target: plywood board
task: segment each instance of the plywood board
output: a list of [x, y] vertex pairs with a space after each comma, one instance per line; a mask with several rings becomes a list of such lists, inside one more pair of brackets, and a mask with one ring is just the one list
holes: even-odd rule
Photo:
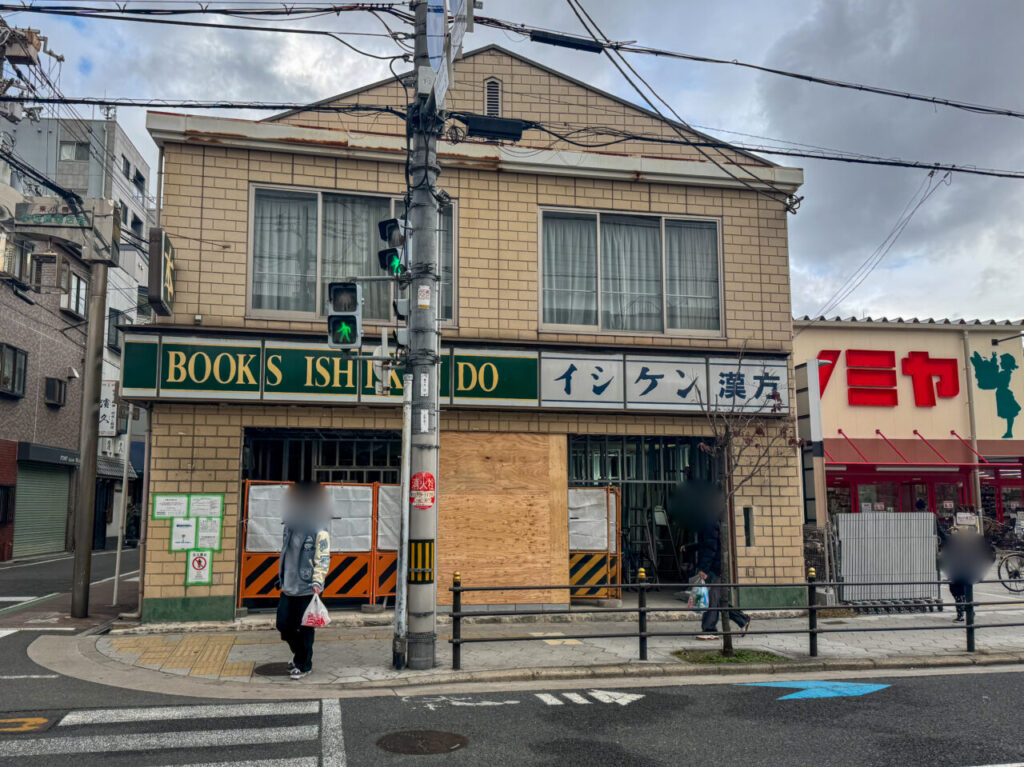
[[[451, 604], [449, 588], [453, 572], [460, 571], [465, 585], [543, 585], [568, 583], [568, 560], [566, 448], [564, 435], [502, 434], [471, 432], [443, 432], [439, 486], [439, 516], [437, 578], [439, 603]], [[554, 590], [468, 593], [464, 597], [464, 604], [562, 603], [567, 601], [566, 593]]]

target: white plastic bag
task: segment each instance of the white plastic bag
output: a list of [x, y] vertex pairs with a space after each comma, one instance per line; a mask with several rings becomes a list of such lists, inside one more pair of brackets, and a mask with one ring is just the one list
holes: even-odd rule
[[302, 617], [301, 626], [317, 628], [324, 627], [330, 624], [331, 620], [327, 610], [320, 599], [318, 595], [314, 593]]

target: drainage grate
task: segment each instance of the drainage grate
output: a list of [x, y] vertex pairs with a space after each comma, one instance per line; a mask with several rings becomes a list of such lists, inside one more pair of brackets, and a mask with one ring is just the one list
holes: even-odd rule
[[289, 676], [289, 670], [287, 662], [274, 662], [268, 663], [255, 667], [254, 672], [257, 676], [272, 677]]
[[408, 755], [425, 755], [447, 753], [463, 748], [468, 744], [468, 739], [464, 736], [453, 733], [429, 730], [416, 730], [395, 732], [381, 737], [377, 742], [378, 747], [389, 752]]

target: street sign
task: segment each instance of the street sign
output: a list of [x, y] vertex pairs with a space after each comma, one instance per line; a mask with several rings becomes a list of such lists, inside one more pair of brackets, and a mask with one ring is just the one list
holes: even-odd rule
[[431, 68], [435, 73], [439, 73], [445, 61], [445, 46], [447, 31], [446, 0], [428, 0], [427, 15], [427, 49]]
[[429, 510], [435, 505], [435, 490], [436, 486], [433, 474], [426, 472], [417, 472], [411, 477], [410, 484], [410, 501], [415, 508], [423, 510]]
[[780, 700], [859, 696], [872, 693], [891, 686], [884, 684], [854, 683], [831, 681], [793, 681], [789, 682], [772, 682], [748, 684], [743, 686], [752, 686], [796, 689], [799, 691], [781, 697]]
[[101, 393], [99, 415], [98, 437], [112, 437], [117, 436], [117, 418], [118, 406], [116, 401], [118, 380], [107, 380], [101, 382]]
[[173, 310], [174, 292], [175, 250], [170, 238], [162, 227], [154, 227], [150, 230], [149, 247], [149, 272], [148, 289], [149, 303], [158, 315], [169, 316]]

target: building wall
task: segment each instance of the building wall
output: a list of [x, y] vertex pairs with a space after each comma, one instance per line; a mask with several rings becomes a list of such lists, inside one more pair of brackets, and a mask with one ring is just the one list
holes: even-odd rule
[[[442, 463], [438, 487], [439, 530], [442, 536], [459, 524], [458, 542], [445, 547], [443, 536], [438, 545], [438, 600], [447, 603], [442, 591], [455, 569], [478, 583], [500, 576], [525, 585], [559, 575], [558, 581], [567, 583], [567, 573], [557, 572], [567, 558], [560, 555], [562, 544], [559, 517], [569, 519], [559, 496], [566, 487], [565, 435], [572, 434], [707, 436], [706, 422], [694, 417], [467, 410], [446, 410], [442, 412]], [[150, 493], [225, 493], [222, 550], [214, 555], [212, 585], [185, 587], [186, 553], [169, 551], [170, 526], [167, 520], [149, 520], [145, 576], [145, 620], [229, 619], [233, 614], [237, 584], [238, 538], [242, 499], [241, 461], [244, 427], [400, 430], [400, 410], [392, 408], [311, 407], [159, 403], [153, 409], [150, 473]], [[736, 493], [738, 574], [745, 583], [801, 581], [802, 577], [801, 506], [794, 454], [779, 449], [764, 471], [759, 472]], [[495, 500], [484, 503], [479, 490], [464, 478], [481, 472], [487, 455], [503, 454], [513, 444], [527, 447], [521, 462], [496, 481]], [[755, 545], [747, 548], [742, 532], [742, 506], [755, 506]], [[547, 533], [547, 559], [537, 551], [538, 531]], [[521, 601], [562, 601], [542, 593]], [[465, 464], [466, 450], [477, 456], [477, 468]], [[502, 516], [522, 516], [518, 524], [502, 520]], [[477, 543], [464, 549], [464, 532]], [[516, 561], [529, 561], [530, 565], [517, 573]], [[481, 544], [493, 535], [492, 550]], [[480, 504], [475, 514], [466, 515], [474, 503]], [[535, 528], [533, 537], [522, 533], [529, 527]], [[540, 465], [552, 467], [540, 477]], [[741, 465], [736, 476], [746, 476]]]
[[[650, 347], [789, 351], [791, 334], [786, 217], [780, 206], [751, 192], [690, 187], [449, 169], [443, 174], [441, 184], [457, 201], [457, 303], [455, 327], [445, 331], [445, 338]], [[721, 221], [724, 291], [723, 338], [707, 338], [605, 332], [577, 333], [540, 330], [538, 229], [541, 206], [565, 206], [642, 213], [712, 217]], [[401, 196], [405, 188], [400, 164], [183, 144], [166, 145], [162, 224], [172, 233], [190, 233], [176, 240], [176, 295], [174, 315], [159, 321], [191, 325], [195, 314], [203, 315], [203, 326], [320, 334], [323, 322], [247, 318], [250, 184], [259, 183]]]

